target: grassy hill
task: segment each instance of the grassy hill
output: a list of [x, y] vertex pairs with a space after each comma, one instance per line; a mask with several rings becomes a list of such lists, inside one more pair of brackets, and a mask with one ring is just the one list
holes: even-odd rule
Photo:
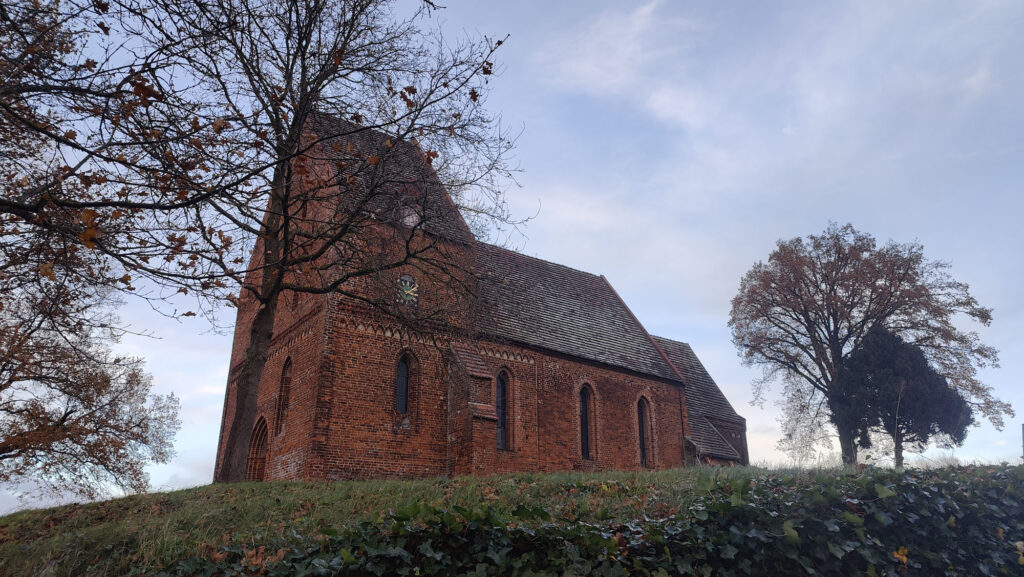
[[611, 575], [639, 569], [698, 574], [743, 574], [776, 564], [773, 574], [829, 574], [828, 566], [847, 574], [933, 574], [934, 567], [954, 568], [954, 574], [1024, 575], [1024, 504], [1024, 467], [972, 467], [920, 472], [865, 471], [771, 472], [752, 468], [700, 469], [627, 473], [516, 475], [404, 481], [244, 483], [134, 496], [110, 501], [20, 512], [0, 518], [0, 575], [106, 575], [147, 574], [165, 570], [170, 575], [213, 574], [445, 574], [476, 571], [486, 574], [606, 570]]

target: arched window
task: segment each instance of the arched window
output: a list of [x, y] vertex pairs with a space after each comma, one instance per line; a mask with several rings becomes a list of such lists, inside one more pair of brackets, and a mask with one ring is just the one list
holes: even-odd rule
[[510, 450], [508, 427], [508, 374], [503, 371], [498, 374], [495, 402], [495, 406], [497, 419], [497, 448], [500, 450]]
[[292, 363], [290, 358], [286, 358], [280, 380], [279, 391], [276, 405], [274, 429], [275, 436], [280, 434], [284, 431], [286, 417], [290, 402], [290, 389], [292, 377]]
[[250, 442], [250, 446], [247, 464], [246, 479], [252, 481], [264, 481], [266, 472], [266, 464], [268, 449], [268, 431], [266, 421], [261, 417], [257, 422], [253, 430]]
[[580, 435], [580, 454], [583, 459], [591, 459], [593, 408], [593, 396], [588, 385], [586, 385], [581, 388], [579, 395], [579, 413]]
[[641, 467], [647, 468], [652, 466], [652, 460], [650, 454], [652, 448], [651, 437], [650, 408], [649, 404], [646, 398], [641, 397], [638, 403], [637, 409], [638, 421], [638, 435]]
[[403, 356], [398, 363], [395, 384], [395, 408], [396, 412], [403, 414], [408, 411], [409, 385], [410, 375], [410, 364], [408, 356]]

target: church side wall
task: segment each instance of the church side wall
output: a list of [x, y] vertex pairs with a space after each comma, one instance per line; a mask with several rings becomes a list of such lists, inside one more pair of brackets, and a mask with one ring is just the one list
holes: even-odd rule
[[[320, 402], [325, 435], [317, 459], [323, 469], [314, 476], [329, 479], [368, 478], [400, 478], [445, 475], [449, 473], [447, 437], [448, 408], [444, 356], [437, 346], [389, 324], [373, 322], [370, 316], [362, 317], [331, 318], [333, 337], [333, 352], [330, 370], [322, 373]], [[395, 382], [398, 362], [404, 355], [411, 360], [408, 405], [406, 414], [395, 410]]]
[[[478, 401], [474, 412], [472, 473], [479, 474], [520, 471], [605, 470], [632, 470], [641, 468], [637, 405], [643, 396], [651, 408], [647, 467], [659, 469], [683, 466], [683, 394], [678, 386], [577, 360], [506, 345], [481, 344], [479, 350], [494, 375], [505, 369], [510, 376], [512, 450], [498, 451], [493, 396], [494, 381], [480, 383], [474, 397]], [[590, 409], [590, 459], [583, 458], [581, 448], [580, 391], [586, 385], [593, 394]]]
[[[258, 394], [259, 415], [265, 419], [270, 432], [266, 479], [404, 478], [456, 474], [488, 474], [520, 471], [609, 470], [641, 469], [637, 405], [642, 396], [650, 405], [649, 468], [683, 467], [683, 391], [676, 385], [576, 359], [512, 345], [483, 342], [474, 347], [492, 375], [490, 379], [461, 375], [446, 347], [403, 331], [396, 325], [362, 311], [324, 305], [324, 297], [302, 295], [279, 311], [279, 323]], [[509, 450], [497, 449], [496, 376], [504, 370], [509, 378], [508, 422]], [[407, 354], [412, 361], [408, 413], [395, 411], [395, 380], [398, 360]], [[283, 367], [288, 358], [292, 364], [291, 394], [285, 422], [278, 433], [275, 418]], [[580, 391], [585, 385], [592, 394], [589, 460], [581, 455]]]

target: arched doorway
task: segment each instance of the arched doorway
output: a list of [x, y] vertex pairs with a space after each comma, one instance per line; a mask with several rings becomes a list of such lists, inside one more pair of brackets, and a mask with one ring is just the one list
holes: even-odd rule
[[268, 449], [268, 429], [265, 419], [261, 417], [257, 422], [252, 433], [248, 458], [246, 479], [253, 481], [264, 481], [266, 472], [266, 464]]

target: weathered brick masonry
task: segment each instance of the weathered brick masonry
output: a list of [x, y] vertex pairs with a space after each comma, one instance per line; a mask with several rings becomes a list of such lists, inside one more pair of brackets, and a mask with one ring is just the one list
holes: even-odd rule
[[[472, 302], [432, 331], [413, 332], [379, 310], [336, 296], [301, 294], [280, 299], [269, 358], [258, 391], [259, 414], [250, 450], [249, 477], [260, 479], [325, 479], [483, 474], [496, 472], [668, 468], [701, 463], [747, 463], [745, 421], [735, 412], [687, 344], [649, 335], [604, 278], [474, 241], [452, 205], [444, 218], [455, 220], [462, 237], [444, 239], [445, 250], [469, 272], [475, 287]], [[243, 358], [254, 304], [242, 298], [240, 304], [224, 411], [225, 419], [233, 414], [234, 380]], [[410, 267], [388, 273], [396, 282], [404, 275], [416, 284], [423, 307], [460, 297]], [[403, 389], [400, 370], [409, 377]], [[222, 423], [221, 448], [227, 423]], [[319, 131], [332, 127], [325, 121]]]

